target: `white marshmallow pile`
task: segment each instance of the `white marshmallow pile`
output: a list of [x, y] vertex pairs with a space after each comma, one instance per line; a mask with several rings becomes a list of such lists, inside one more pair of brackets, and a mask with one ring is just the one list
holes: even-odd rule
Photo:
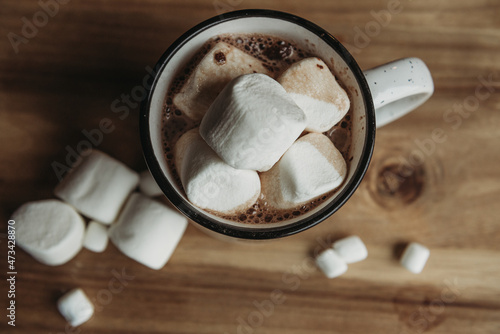
[[182, 110], [189, 117], [194, 120], [201, 120], [203, 116], [217, 96], [228, 82], [241, 75], [252, 73], [270, 73], [263, 65], [261, 61], [249, 55], [233, 46], [223, 42], [219, 42], [207, 53], [197, 66], [181, 90], [173, 99], [174, 104]]
[[238, 170], [225, 163], [207, 144], [201, 137], [197, 127], [184, 134], [177, 142], [174, 150], [176, 168], [179, 173], [183, 187], [190, 202], [203, 209], [208, 209], [222, 213], [233, 213], [238, 210], [247, 208], [255, 202], [260, 194], [261, 187], [258, 173], [252, 170]]
[[131, 192], [137, 185], [139, 181], [139, 177], [137, 173], [133, 171], [120, 162], [97, 150], [94, 150], [83, 158], [80, 164], [71, 170], [56, 188], [54, 192], [56, 196], [75, 207], [80, 212], [84, 215], [92, 219], [105, 224], [111, 224], [116, 218], [118, 213], [126, 199]]
[[108, 241], [107, 227], [104, 225], [94, 221], [90, 221], [87, 226], [83, 242], [83, 246], [87, 249], [91, 251], [99, 253], [104, 251], [107, 247]]
[[430, 251], [427, 247], [415, 242], [408, 244], [408, 245], [403, 253], [400, 261], [401, 265], [411, 272], [416, 274], [420, 273], [423, 269], [430, 255]]
[[333, 243], [333, 248], [346, 263], [353, 263], [361, 261], [367, 258], [368, 254], [366, 246], [363, 242], [359, 237], [354, 235], [354, 236], [347, 237], [339, 240]]
[[366, 247], [362, 241], [358, 236], [351, 236], [338, 240], [333, 243], [332, 247], [325, 250], [317, 256], [316, 261], [317, 266], [319, 267], [328, 278], [334, 278], [339, 276], [346, 272], [348, 268], [347, 264], [361, 261], [367, 258], [368, 253]]
[[82, 324], [91, 318], [94, 312], [94, 306], [85, 294], [82, 289], [77, 288], [68, 292], [59, 299], [57, 303], [58, 310], [71, 326], [76, 327]]
[[280, 158], [304, 130], [306, 123], [306, 118], [304, 113], [295, 103], [280, 84], [265, 74], [247, 74], [239, 77], [230, 82], [217, 97], [203, 118], [200, 127], [200, 134], [207, 143], [226, 163], [235, 168], [262, 171], [269, 170]]
[[83, 241], [85, 227], [84, 222], [80, 215], [70, 206], [58, 200], [42, 200], [24, 204], [14, 212], [11, 218], [16, 222], [16, 243], [28, 253], [41, 263], [53, 266], [64, 264], [70, 260], [81, 250]]
[[293, 64], [278, 78], [278, 82], [282, 85], [299, 107], [305, 112], [307, 119], [307, 123], [306, 130], [312, 132], [324, 132], [330, 129], [342, 119], [348, 111], [350, 106], [350, 102], [346, 93], [340, 86], [326, 64], [320, 58], [307, 58]]
[[347, 167], [342, 155], [324, 134], [310, 133], [299, 139], [289, 148], [276, 165], [269, 171], [261, 174], [262, 190], [268, 202], [274, 207], [282, 209], [294, 208], [301, 204], [309, 201], [338, 187], [344, 181], [347, 171]]
[[[187, 226], [187, 219], [175, 210], [138, 193], [130, 194], [140, 181], [138, 175], [119, 162], [101, 152], [93, 150], [78, 166], [74, 168], [58, 186], [55, 192], [60, 197], [69, 201], [70, 205], [54, 199], [27, 203], [18, 208], [10, 218], [16, 222], [16, 240], [18, 245], [40, 262], [52, 266], [64, 264], [74, 257], [83, 246], [92, 252], [102, 252], [106, 249], [109, 238], [127, 256], [153, 269], [160, 269], [166, 264], [180, 240]], [[92, 316], [94, 308], [81, 289], [74, 289], [64, 296], [58, 302], [58, 307], [61, 313], [72, 326], [77, 326], [86, 321]], [[143, 185], [142, 190], [152, 195], [156, 193], [151, 184], [152, 176], [142, 172]], [[89, 217], [97, 217], [99, 221], [90, 221], [86, 227], [83, 219], [74, 207]], [[100, 222], [113, 223], [109, 229]], [[115, 217], [122, 207], [126, 203], [115, 222]]]
[[[176, 211], [162, 204], [137, 193], [130, 195], [139, 182], [139, 176], [120, 162], [99, 151], [94, 150], [82, 160], [80, 164], [72, 170], [58, 186], [55, 191], [58, 196], [68, 201], [71, 206], [58, 200], [46, 200], [27, 203], [16, 210], [11, 218], [17, 222], [16, 240], [18, 244], [37, 260], [47, 265], [59, 265], [67, 262], [81, 250], [82, 246], [94, 252], [103, 252], [108, 245], [108, 233], [113, 242], [123, 253], [141, 263], [154, 269], [159, 269], [165, 265], [181, 238], [187, 225], [187, 219]], [[152, 176], [147, 172], [142, 173], [143, 185], [142, 190], [152, 195], [156, 193], [151, 184]], [[90, 221], [86, 229], [83, 219], [74, 208], [97, 221]], [[101, 223], [109, 224], [113, 222], [110, 229]], [[116, 215], [122, 210], [116, 222]]]
[[[192, 119], [201, 121], [199, 133], [212, 152], [198, 140], [196, 145], [178, 145], [176, 163], [183, 187], [189, 200], [198, 207], [224, 213], [231, 213], [250, 207], [259, 196], [254, 175], [247, 172], [241, 172], [241, 176], [236, 176], [238, 170], [261, 172], [260, 178], [263, 196], [273, 208], [291, 209], [329, 192], [340, 186], [346, 178], [347, 170], [345, 160], [327, 136], [309, 134], [299, 138], [304, 130], [311, 132], [324, 132], [330, 129], [344, 117], [350, 106], [348, 95], [337, 82], [327, 65], [320, 58], [307, 58], [293, 64], [281, 74], [276, 82], [258, 60], [221, 41], [211, 49], [198, 65], [179, 94], [174, 97], [174, 103]], [[183, 162], [179, 162], [185, 153], [180, 151], [194, 151]], [[236, 178], [242, 179], [237, 187]], [[214, 180], [223, 180], [221, 185]]]
[[187, 219], [179, 213], [170, 208], [139, 193], [133, 193], [130, 197], [116, 222], [112, 224], [109, 230], [109, 236], [114, 245], [126, 255], [144, 265], [157, 270], [162, 268], [166, 263], [172, 254], [181, 238], [187, 226]]
[[160, 188], [154, 179], [149, 170], [146, 170], [140, 173], [140, 177], [139, 188], [142, 193], [150, 197], [155, 197], [163, 194], [162, 190]]

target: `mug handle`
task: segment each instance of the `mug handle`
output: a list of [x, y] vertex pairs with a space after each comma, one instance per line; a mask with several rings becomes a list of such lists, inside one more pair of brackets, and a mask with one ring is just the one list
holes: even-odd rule
[[429, 99], [434, 90], [434, 84], [429, 70], [426, 65], [421, 59], [415, 58], [404, 58], [364, 71], [365, 76], [371, 92], [376, 114], [376, 124], [377, 128], [381, 127], [401, 117], [415, 109]]

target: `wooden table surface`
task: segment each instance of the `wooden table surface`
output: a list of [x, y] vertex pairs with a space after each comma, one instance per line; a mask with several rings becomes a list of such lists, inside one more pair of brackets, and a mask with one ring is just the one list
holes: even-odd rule
[[[9, 216], [23, 202], [49, 198], [58, 180], [51, 166], [54, 161], [64, 163], [68, 148], [74, 148], [84, 137], [81, 131], [96, 128], [102, 118], [110, 118], [117, 129], [104, 137], [99, 147], [139, 171], [145, 168], [139, 140], [137, 108], [123, 121], [109, 109], [112, 102], [141, 82], [147, 65], [153, 66], [166, 47], [190, 27], [225, 10], [250, 8], [271, 8], [293, 13], [315, 22], [343, 41], [364, 69], [398, 58], [410, 56], [421, 57], [428, 65], [435, 81], [435, 95], [415, 112], [379, 130], [371, 166], [359, 189], [348, 203], [330, 219], [302, 234], [276, 241], [253, 244], [224, 242], [210, 237], [191, 225], [168, 264], [160, 271], [151, 270], [122, 255], [112, 244], [100, 255], [83, 249], [73, 260], [59, 267], [45, 267], [17, 247], [16, 327], [7, 326], [6, 239], [1, 237], [0, 333], [447, 333], [500, 333], [500, 1], [489, 0], [401, 0], [401, 10], [362, 43], [355, 37], [377, 22], [374, 14], [389, 8], [390, 0], [331, 1], [319, 0], [298, 1], [242, 0], [143, 1], [61, 0], [57, 13], [45, 21], [37, 1], [0, 0], [0, 218], [3, 233]], [[319, 245], [349, 234], [358, 234], [368, 246], [369, 258], [351, 266], [344, 276], [330, 281], [309, 266], [311, 253]], [[63, 291], [81, 286], [96, 305], [95, 317], [77, 329], [68, 328], [54, 304]], [[418, 241], [431, 248], [430, 260], [420, 276], [409, 273], [396, 262], [403, 244], [410, 241]], [[422, 148], [436, 128], [443, 129], [447, 140]], [[281, 303], [269, 306], [274, 289], [282, 291]], [[23, 25], [38, 19], [38, 31], [23, 30]], [[422, 155], [422, 163], [401, 169]], [[118, 275], [122, 281], [121, 289], [112, 289]]]

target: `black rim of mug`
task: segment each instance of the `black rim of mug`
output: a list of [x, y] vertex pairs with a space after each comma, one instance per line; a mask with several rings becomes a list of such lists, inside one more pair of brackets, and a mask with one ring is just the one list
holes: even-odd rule
[[[147, 91], [147, 97], [141, 102], [140, 121], [140, 133], [144, 156], [147, 164], [154, 178], [165, 195], [174, 206], [192, 221], [212, 231], [235, 238], [246, 239], [273, 239], [292, 235], [310, 228], [318, 224], [330, 216], [346, 203], [360, 184], [368, 168], [374, 147], [375, 135], [375, 113], [370, 91], [362, 71], [352, 56], [338, 40], [329, 33], [315, 24], [304, 19], [288, 13], [272, 10], [251, 9], [229, 12], [209, 19], [197, 25], [186, 32], [168, 47], [155, 66], [157, 70], [153, 83]], [[154, 153], [149, 130], [149, 119], [151, 100], [160, 75], [169, 61], [183, 45], [199, 33], [220, 23], [247, 17], [264, 17], [288, 21], [296, 24], [310, 31], [318, 36], [340, 55], [355, 76], [366, 106], [366, 134], [362, 156], [354, 173], [348, 183], [335, 199], [320, 210], [311, 215], [296, 222], [280, 226], [266, 227], [262, 224], [263, 228], [253, 225], [248, 227], [236, 225], [230, 225], [213, 219], [180, 196], [165, 176]]]

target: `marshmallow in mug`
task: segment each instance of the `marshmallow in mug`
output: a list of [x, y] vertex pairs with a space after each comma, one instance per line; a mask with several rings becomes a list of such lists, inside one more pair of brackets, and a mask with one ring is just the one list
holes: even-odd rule
[[306, 131], [321, 133], [327, 131], [340, 121], [345, 116], [349, 109], [350, 105], [350, 101], [347, 94], [340, 86], [326, 64], [320, 59], [316, 57], [307, 58], [293, 64], [278, 78], [278, 82], [282, 85], [299, 107], [305, 112], [307, 119]]
[[111, 240], [117, 248], [129, 257], [144, 265], [157, 270], [161, 269], [167, 262], [173, 253], [187, 226], [187, 219], [181, 214], [167, 206], [149, 198], [139, 193], [132, 193], [116, 222], [109, 228], [108, 233]]
[[280, 209], [291, 209], [333, 190], [342, 184], [346, 176], [347, 167], [342, 155], [335, 147], [331, 140], [323, 134], [309, 133], [296, 141], [287, 151], [275, 166], [270, 170], [261, 174], [262, 192], [270, 205]]
[[274, 165], [299, 136], [306, 127], [306, 116], [278, 82], [264, 74], [247, 74], [239, 77], [230, 82], [217, 97], [203, 118], [200, 127], [200, 134], [214, 151], [229, 165], [235, 168], [262, 171], [267, 171]]
[[84, 215], [92, 219], [105, 224], [111, 224], [116, 218], [123, 204], [131, 192], [137, 185], [139, 181], [139, 177], [137, 173], [126, 166], [122, 163], [101, 152], [93, 149], [91, 153], [84, 156], [80, 164], [73, 168], [58, 185], [54, 191], [55, 195], [71, 205]]
[[16, 222], [16, 243], [23, 249], [41, 263], [52, 266], [64, 264], [70, 260], [81, 250], [84, 236], [85, 225], [81, 216], [69, 205], [58, 200], [51, 199], [32, 202], [27, 203], [18, 208], [10, 218]]
[[204, 56], [178, 94], [174, 96], [173, 102], [178, 107], [189, 117], [196, 121], [201, 120], [203, 116], [217, 96], [227, 83], [240, 75], [252, 73], [271, 73], [262, 64], [260, 60], [251, 56], [231, 45], [223, 42], [219, 42]]
[[203, 209], [208, 209], [221, 213], [230, 214], [249, 207], [255, 202], [260, 194], [261, 187], [259, 177], [256, 171], [235, 169], [227, 164], [208, 146], [199, 133], [199, 129], [195, 128], [184, 134], [177, 142], [174, 149], [176, 168], [180, 176], [181, 182], [190, 202]]

